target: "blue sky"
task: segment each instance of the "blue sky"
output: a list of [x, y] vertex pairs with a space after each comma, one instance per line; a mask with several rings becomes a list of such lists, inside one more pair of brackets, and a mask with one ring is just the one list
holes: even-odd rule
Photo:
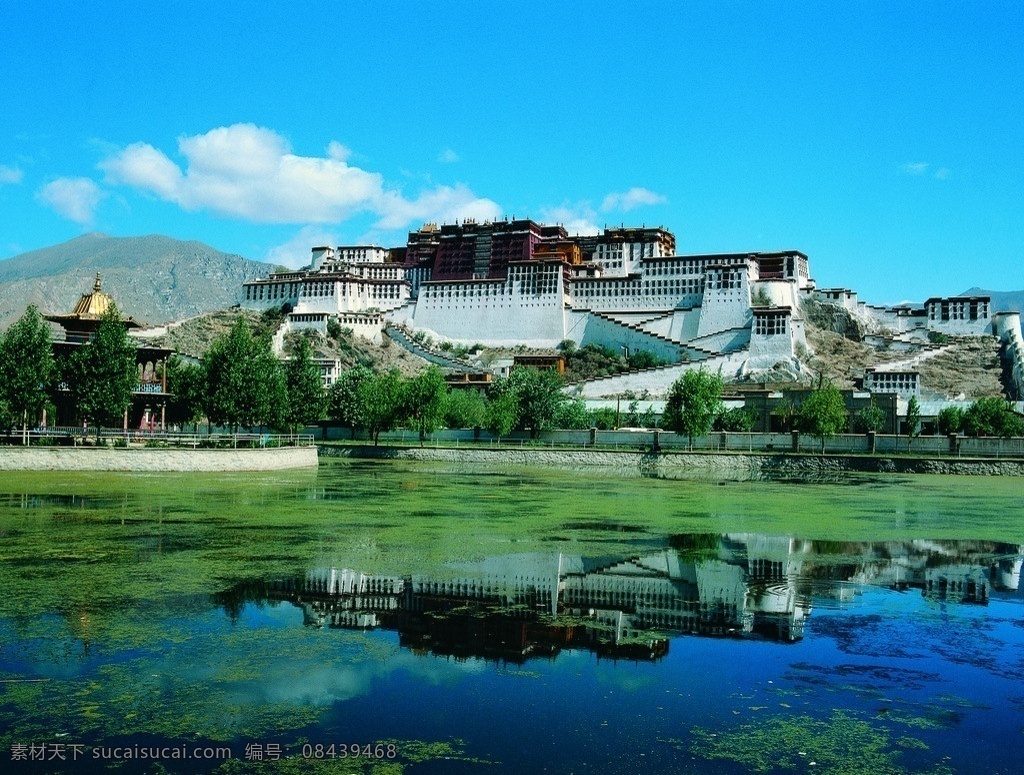
[[512, 215], [565, 224], [573, 233], [615, 224], [661, 224], [675, 232], [680, 254], [797, 248], [808, 254], [818, 286], [850, 286], [871, 302], [891, 302], [957, 293], [972, 285], [1005, 290], [1024, 288], [1024, 4], [1017, 2], [768, 2], [566, 3], [498, 2], [80, 3], [7, 0], [0, 7], [0, 258], [57, 243], [93, 230], [119, 236], [162, 233], [258, 259], [298, 265], [314, 243], [399, 245], [421, 222]]

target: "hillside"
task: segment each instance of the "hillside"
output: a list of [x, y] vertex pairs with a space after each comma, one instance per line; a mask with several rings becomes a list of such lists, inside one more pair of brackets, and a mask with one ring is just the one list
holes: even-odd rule
[[28, 304], [35, 304], [42, 312], [69, 313], [81, 295], [91, 290], [97, 271], [101, 274], [104, 290], [112, 296], [123, 314], [151, 324], [180, 319], [231, 306], [241, 301], [242, 283], [258, 276], [265, 276], [275, 267], [218, 251], [200, 242], [177, 240], [166, 236], [114, 237], [93, 233], [57, 245], [33, 251], [0, 261], [0, 329], [4, 328], [23, 313]]
[[[862, 321], [840, 306], [828, 303], [816, 302], [803, 305], [807, 341], [813, 353], [805, 359], [812, 372], [821, 374], [840, 388], [851, 388], [869, 366], [905, 362], [924, 351], [924, 345], [915, 345], [906, 350], [888, 346], [872, 347], [865, 338], [867, 331]], [[921, 387], [925, 392], [954, 398], [962, 394], [969, 398], [1000, 395], [1003, 391], [1000, 381], [1002, 369], [997, 338], [988, 337], [953, 337], [946, 341], [944, 352], [910, 366], [921, 373]]]
[[[276, 331], [281, 319], [276, 309], [260, 313], [235, 308], [206, 313], [152, 332], [160, 335], [146, 337], [147, 343], [171, 348], [183, 354], [198, 358], [203, 357], [214, 340], [227, 332], [239, 317], [245, 318], [256, 333]], [[415, 374], [427, 369], [427, 362], [393, 343], [386, 337], [381, 345], [344, 331], [337, 338], [311, 335], [314, 357], [339, 358], [343, 369], [362, 364], [376, 371], [385, 371], [395, 367], [405, 375]]]

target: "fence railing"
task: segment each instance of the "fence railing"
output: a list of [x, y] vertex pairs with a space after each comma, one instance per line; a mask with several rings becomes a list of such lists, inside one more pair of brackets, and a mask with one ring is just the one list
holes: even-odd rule
[[[269, 433], [236, 433], [215, 429], [210, 433], [189, 433], [141, 430], [100, 429], [98, 439], [101, 444], [107, 445], [199, 448], [203, 447], [244, 448], [298, 446], [312, 446], [315, 442], [314, 433], [291, 434]], [[11, 444], [76, 446], [95, 443], [97, 438], [95, 429], [84, 431], [82, 427], [33, 428], [24, 434], [16, 428], [5, 438]]]

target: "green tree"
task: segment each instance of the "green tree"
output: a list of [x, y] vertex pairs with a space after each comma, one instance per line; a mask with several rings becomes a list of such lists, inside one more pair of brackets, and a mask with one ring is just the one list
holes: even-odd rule
[[1020, 416], [1015, 413], [1008, 402], [998, 397], [986, 397], [977, 400], [968, 407], [963, 418], [963, 428], [968, 435], [979, 436], [1007, 437], [1021, 435], [1024, 431]]
[[577, 345], [575, 341], [571, 339], [564, 339], [557, 345], [557, 349], [565, 355], [567, 356], [573, 354], [577, 349]]
[[883, 428], [886, 418], [886, 413], [872, 401], [869, 406], [860, 410], [853, 416], [852, 421], [853, 426], [857, 432], [865, 433], [870, 432], [878, 432]]
[[48, 402], [56, 372], [49, 329], [35, 307], [30, 305], [20, 319], [10, 327], [0, 340], [0, 374], [4, 375], [0, 383], [0, 404], [4, 404], [10, 425], [21, 422], [23, 443], [27, 443], [27, 428], [29, 424], [34, 425]]
[[167, 389], [171, 396], [168, 402], [168, 422], [181, 425], [197, 423], [202, 416], [206, 390], [204, 374], [201, 367], [188, 365], [177, 355], [171, 357], [167, 363]]
[[353, 439], [357, 429], [365, 429], [366, 425], [360, 388], [363, 383], [373, 378], [374, 374], [369, 368], [363, 365], [358, 365], [341, 373], [329, 392], [328, 400], [330, 417], [350, 428]]
[[450, 428], [481, 428], [485, 426], [487, 409], [485, 397], [481, 391], [474, 389], [453, 390], [449, 393], [445, 416], [445, 425]]
[[518, 401], [516, 395], [510, 390], [499, 390], [489, 397], [487, 404], [486, 423], [487, 430], [497, 436], [499, 440], [510, 432], [516, 425], [518, 421]]
[[616, 415], [615, 409], [610, 407], [602, 407], [592, 410], [590, 413], [589, 421], [591, 427], [595, 427], [599, 430], [610, 430], [615, 427]]
[[517, 427], [530, 430], [531, 438], [535, 438], [538, 433], [550, 427], [554, 418], [560, 407], [568, 398], [560, 391], [565, 382], [558, 373], [552, 370], [540, 370], [530, 367], [515, 367], [507, 380], [507, 387], [514, 395], [518, 404], [517, 417]]
[[566, 359], [566, 379], [575, 382], [624, 371], [627, 367], [626, 359], [621, 355], [610, 349], [596, 344], [590, 343], [578, 349], [572, 349], [565, 351]]
[[77, 348], [66, 363], [65, 379], [73, 402], [79, 415], [89, 424], [95, 424], [98, 439], [100, 427], [122, 426], [124, 415], [131, 404], [132, 395], [138, 384], [137, 349], [128, 336], [126, 328], [115, 305], [111, 304], [104, 313], [94, 336], [89, 342]]
[[291, 358], [285, 365], [285, 381], [287, 397], [283, 414], [285, 424], [292, 433], [322, 419], [326, 408], [326, 394], [323, 388], [323, 378], [320, 368], [312, 361], [312, 349], [308, 338], [301, 336], [293, 346]]
[[908, 439], [908, 451], [909, 453], [913, 439], [918, 435], [920, 430], [921, 412], [919, 401], [915, 396], [911, 396], [908, 401], [906, 421], [906, 432]]
[[786, 397], [778, 406], [774, 414], [779, 420], [783, 431], [788, 431], [793, 429], [798, 413], [796, 406], [790, 398]]
[[691, 450], [694, 437], [706, 435], [711, 429], [714, 420], [723, 410], [721, 395], [724, 385], [720, 376], [701, 369], [687, 371], [671, 385], [664, 412], [662, 423], [665, 428], [688, 437]]
[[254, 338], [246, 320], [238, 318], [228, 333], [214, 341], [203, 364], [207, 389], [205, 410], [208, 418], [213, 423], [230, 427], [233, 431], [240, 427], [252, 428], [258, 425], [280, 426], [283, 422], [283, 412], [286, 395], [286, 386], [284, 372], [279, 361], [272, 353], [269, 335]]
[[406, 404], [405, 391], [405, 382], [398, 371], [394, 369], [383, 374], [377, 374], [359, 384], [358, 393], [361, 406], [361, 414], [367, 430], [373, 439], [374, 445], [378, 445], [381, 432], [393, 429], [401, 421]]
[[960, 407], [954, 406], [947, 406], [940, 410], [937, 417], [939, 432], [945, 435], [957, 433], [963, 428], [964, 412]]
[[825, 440], [845, 430], [848, 414], [841, 392], [834, 386], [829, 384], [811, 392], [800, 408], [798, 417], [800, 429], [821, 440], [821, 451], [824, 455]]
[[745, 407], [734, 407], [724, 411], [715, 419], [713, 427], [717, 430], [729, 432], [750, 432], [754, 425], [757, 419], [757, 413], [753, 408]]
[[630, 369], [644, 369], [664, 365], [665, 361], [649, 351], [639, 350], [630, 353], [627, 362]]
[[556, 411], [552, 421], [552, 426], [559, 429], [576, 430], [589, 428], [590, 415], [582, 398], [572, 398], [563, 401]]
[[620, 424], [624, 427], [632, 427], [634, 428], [639, 426], [639, 401], [636, 399], [632, 399], [627, 407], [626, 413]]
[[653, 429], [658, 427], [658, 421], [653, 406], [649, 404], [645, 410], [641, 412], [638, 418], [638, 426], [644, 428]]
[[440, 427], [444, 420], [448, 401], [449, 389], [440, 370], [436, 366], [432, 366], [425, 371], [409, 380], [405, 388], [405, 410], [406, 418], [419, 433], [419, 439], [422, 447], [427, 433], [432, 433]]

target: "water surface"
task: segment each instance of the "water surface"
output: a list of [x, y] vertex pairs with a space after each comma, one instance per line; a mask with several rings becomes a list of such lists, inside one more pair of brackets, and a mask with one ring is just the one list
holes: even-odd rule
[[[332, 459], [314, 472], [249, 476], [42, 474], [8, 477], [0, 490], [0, 770], [20, 772], [278, 772], [311, 767], [330, 772], [1016, 772], [1024, 752], [1024, 619], [1019, 581], [1023, 540], [1020, 482], [1000, 478], [849, 476], [815, 483], [614, 479], [594, 473]], [[231, 761], [180, 759], [200, 748], [229, 750]], [[123, 757], [157, 752], [162, 761]]]

